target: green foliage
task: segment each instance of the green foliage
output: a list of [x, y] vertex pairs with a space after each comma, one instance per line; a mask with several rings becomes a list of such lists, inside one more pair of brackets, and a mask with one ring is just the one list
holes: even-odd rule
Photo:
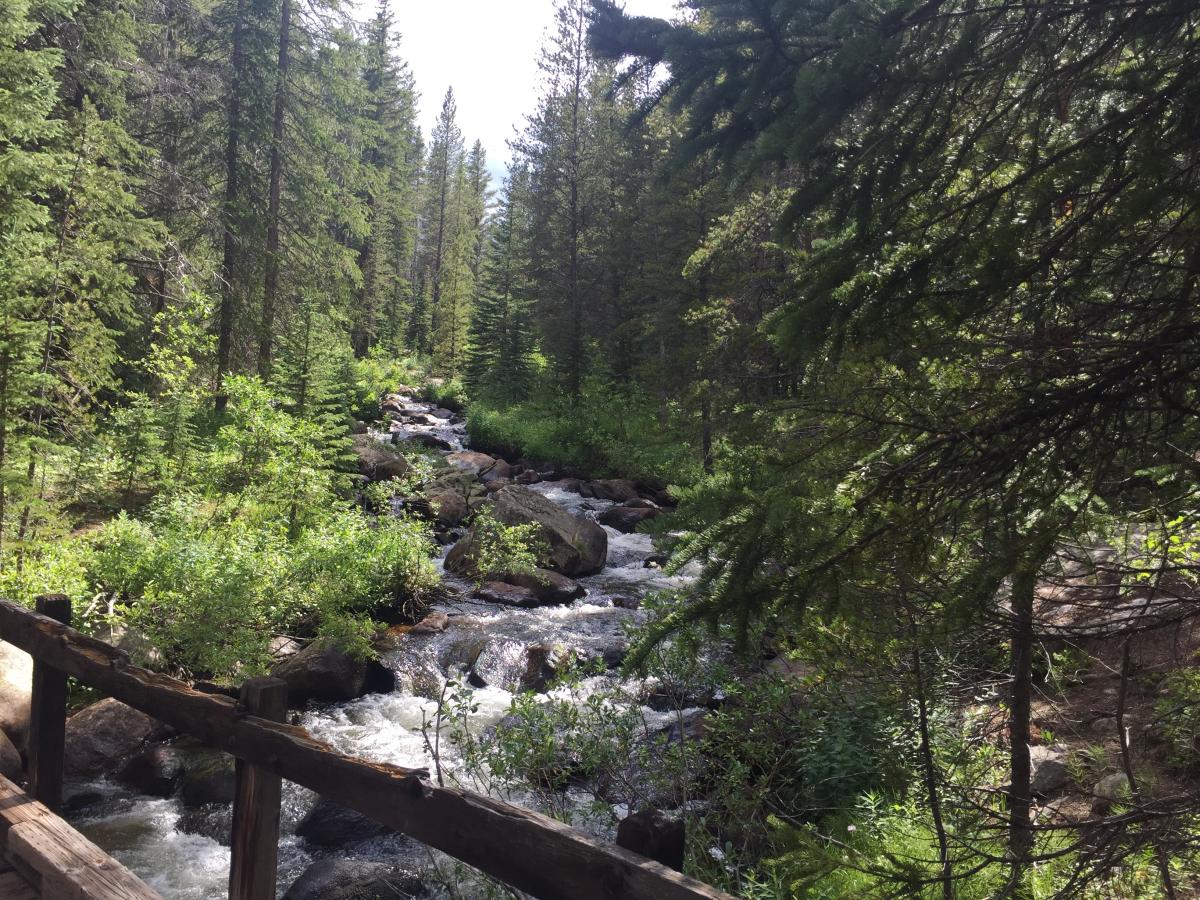
[[534, 523], [507, 525], [501, 522], [488, 510], [477, 516], [473, 525], [473, 567], [480, 582], [500, 573], [515, 574], [533, 574], [547, 549], [541, 535], [540, 525]]
[[473, 399], [468, 412], [468, 432], [473, 446], [486, 452], [495, 452], [513, 460], [522, 456], [596, 476], [653, 477], [667, 480], [672, 484], [686, 484], [700, 475], [701, 461], [679, 432], [663, 427], [641, 396], [631, 397], [598, 383], [590, 383], [582, 412], [566, 404], [534, 401], [504, 406], [493, 406], [485, 399]]
[[1193, 666], [1170, 673], [1161, 685], [1162, 694], [1156, 705], [1157, 727], [1167, 742], [1172, 762], [1185, 771], [1194, 771], [1200, 764], [1200, 671]]
[[313, 636], [337, 642], [356, 653], [369, 654], [373, 615], [419, 616], [436, 582], [427, 532], [413, 521], [388, 519], [373, 524], [354, 511], [335, 511], [291, 541], [283, 526], [272, 527], [257, 516], [223, 508], [186, 494], [156, 503], [144, 524], [121, 516], [99, 531], [83, 573], [96, 590], [118, 600], [117, 615], [164, 651], [169, 661], [189, 672], [219, 678], [238, 678], [263, 671], [269, 665], [269, 645], [273, 634]]
[[466, 392], [464, 384], [459, 380], [429, 379], [421, 386], [421, 396], [428, 401], [453, 411], [460, 411], [466, 407]]

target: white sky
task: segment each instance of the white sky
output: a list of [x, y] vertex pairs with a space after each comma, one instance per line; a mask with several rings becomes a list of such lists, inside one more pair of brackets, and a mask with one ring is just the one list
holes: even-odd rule
[[[506, 144], [534, 107], [538, 92], [537, 62], [541, 38], [553, 20], [553, 0], [390, 0], [391, 9], [401, 36], [400, 53], [412, 69], [420, 96], [420, 123], [427, 140], [448, 86], [453, 86], [457, 102], [458, 120], [468, 146], [477, 138], [483, 141], [496, 188], [510, 155]], [[626, 0], [625, 7], [630, 14], [672, 17], [675, 0]], [[360, 0], [360, 17], [373, 14], [372, 0]]]

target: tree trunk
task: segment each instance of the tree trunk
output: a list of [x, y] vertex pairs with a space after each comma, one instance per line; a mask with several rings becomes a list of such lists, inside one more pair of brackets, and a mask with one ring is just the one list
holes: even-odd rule
[[269, 191], [266, 242], [266, 265], [260, 327], [258, 368], [263, 378], [270, 376], [272, 362], [273, 330], [279, 272], [279, 228], [286, 99], [289, 62], [290, 0], [282, 0], [280, 15], [277, 78], [274, 106], [273, 137], [269, 177]]
[[1019, 894], [1019, 886], [1033, 846], [1033, 835], [1030, 819], [1032, 804], [1029, 740], [1032, 688], [1032, 659], [1034, 647], [1033, 611], [1037, 571], [1036, 566], [1027, 566], [1014, 573], [1012, 580], [1011, 670], [1012, 678], [1009, 721], [1011, 782], [1008, 798], [1009, 812], [1009, 853], [1012, 869], [1010, 886], [1014, 894]]
[[240, 188], [239, 157], [242, 123], [241, 93], [243, 84], [244, 64], [243, 34], [246, 0], [238, 0], [232, 36], [231, 73], [227, 112], [227, 137], [224, 162], [226, 178], [224, 204], [222, 214], [224, 227], [222, 265], [221, 269], [222, 283], [218, 317], [218, 333], [214, 408], [217, 413], [224, 412], [228, 399], [224, 391], [224, 379], [231, 360], [232, 338], [237, 293], [235, 283], [239, 258], [239, 216], [236, 210]]

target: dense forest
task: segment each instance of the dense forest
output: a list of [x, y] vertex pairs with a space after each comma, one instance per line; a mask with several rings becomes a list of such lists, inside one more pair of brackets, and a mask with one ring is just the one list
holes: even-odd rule
[[[76, 628], [127, 649], [137, 661], [220, 692], [267, 671], [284, 677], [315, 734], [338, 735], [327, 707], [379, 712], [363, 694], [414, 699], [402, 731], [442, 778], [536, 808], [608, 838], [632, 818], [675, 849], [662, 860], [740, 897], [1194, 897], [1200, 890], [1200, 604], [1200, 8], [1182, 0], [880, 0], [683, 0], [673, 21], [631, 16], [610, 0], [558, 0], [540, 55], [540, 80], [501, 184], [493, 184], [483, 143], [462, 132], [454, 94], [422, 98], [405, 57], [403, 4], [355, 12], [332, 0], [0, 0], [0, 594], [27, 605], [48, 592], [71, 597]], [[420, 889], [451, 897], [516, 895], [445, 860], [422, 869]], [[0, 759], [19, 778], [25, 725], [0, 701]], [[357, 673], [341, 694], [314, 661]], [[119, 780], [115, 758], [76, 773]], [[574, 621], [616, 622], [605, 641]], [[223, 839], [185, 816], [170, 827]], [[81, 723], [98, 697], [77, 686]], [[431, 103], [441, 111], [428, 135], [417, 124]], [[209, 897], [163, 881], [166, 896]]]

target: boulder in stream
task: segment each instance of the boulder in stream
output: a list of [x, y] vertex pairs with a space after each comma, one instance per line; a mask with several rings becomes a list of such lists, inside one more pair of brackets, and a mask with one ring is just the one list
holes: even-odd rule
[[399, 865], [377, 860], [364, 859], [326, 858], [312, 863], [288, 889], [282, 900], [408, 900], [426, 895], [426, 888], [419, 876]]
[[371, 481], [386, 481], [406, 475], [411, 468], [409, 463], [401, 456], [369, 435], [357, 435], [352, 437], [352, 449], [358, 461], [359, 472]]
[[441, 526], [452, 527], [461, 523], [467, 516], [469, 512], [468, 500], [461, 494], [452, 490], [435, 490], [426, 495], [432, 515]]
[[581, 491], [582, 496], [620, 503], [638, 499], [640, 495], [636, 486], [630, 479], [604, 479], [588, 482]]
[[404, 435], [400, 432], [396, 432], [393, 438], [393, 443], [397, 445], [414, 444], [429, 449], [440, 451], [452, 451], [452, 445], [449, 441], [427, 432], [416, 432]]
[[0, 641], [0, 729], [18, 750], [26, 746], [29, 727], [33, 661], [29, 655], [12, 644]]
[[358, 658], [337, 648], [317, 642], [276, 664], [270, 674], [289, 683], [289, 705], [301, 706], [309, 700], [340, 702], [355, 699], [368, 693], [388, 693], [395, 689], [395, 674], [377, 661]]
[[179, 753], [171, 746], [158, 745], [146, 748], [132, 757], [115, 773], [114, 778], [117, 782], [139, 793], [159, 797], [171, 797], [185, 773], [184, 762]]
[[0, 731], [0, 775], [13, 781], [19, 781], [23, 768], [21, 757], [16, 748], [4, 732]]
[[169, 732], [168, 728], [144, 713], [113, 698], [106, 698], [86, 707], [67, 720], [65, 730], [65, 771], [72, 775], [96, 775], [110, 772], [148, 743], [165, 737]]
[[472, 596], [483, 601], [496, 604], [526, 608], [531, 608], [543, 605], [533, 591], [527, 588], [496, 581], [489, 581], [481, 585], [472, 592]]
[[[534, 523], [541, 526], [541, 534], [549, 549], [542, 562], [546, 567], [566, 576], [590, 575], [601, 571], [607, 558], [607, 535], [603, 528], [589, 520], [578, 518], [540, 494], [522, 486], [508, 485], [494, 494], [494, 512], [497, 520], [509, 525]], [[445, 569], [458, 574], [474, 575], [475, 534], [473, 529], [452, 548], [445, 561]]]
[[660, 515], [660, 510], [656, 507], [637, 507], [622, 505], [612, 507], [601, 514], [598, 518], [599, 523], [625, 533], [631, 533], [636, 531], [641, 523]]
[[510, 585], [526, 588], [532, 591], [541, 605], [565, 604], [585, 596], [587, 590], [576, 581], [552, 570], [538, 568], [531, 573], [504, 573], [500, 579]]
[[497, 463], [496, 459], [486, 454], [475, 451], [465, 450], [449, 454], [446, 458], [447, 462], [455, 468], [478, 476], [482, 473], [490, 471]]
[[322, 797], [297, 825], [295, 833], [313, 845], [321, 847], [341, 847], [393, 832], [393, 830], [352, 809]]

